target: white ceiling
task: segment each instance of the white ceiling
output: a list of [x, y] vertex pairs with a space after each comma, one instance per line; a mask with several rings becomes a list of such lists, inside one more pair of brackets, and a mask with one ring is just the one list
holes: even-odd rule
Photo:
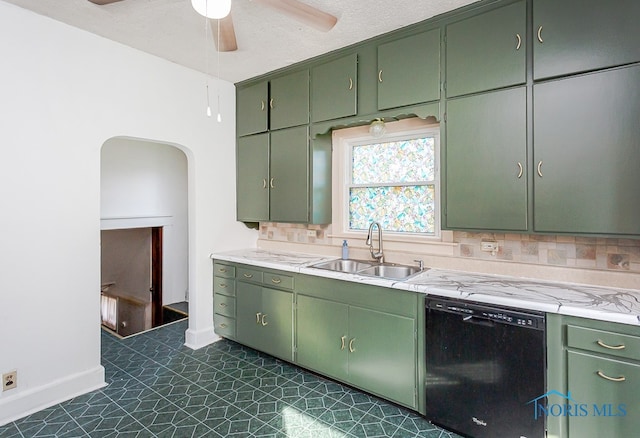
[[[292, 20], [262, 4], [248, 0], [232, 0], [232, 12], [239, 50], [219, 53], [219, 76], [227, 81], [236, 82], [274, 70], [434, 16], [479, 0], [301, 0], [305, 3], [337, 16], [338, 22], [331, 31], [324, 33]], [[210, 34], [205, 33], [205, 19], [192, 9], [190, 0], [125, 0], [101, 7], [86, 0], [2, 0], [79, 28], [193, 69], [218, 76], [218, 56]]]

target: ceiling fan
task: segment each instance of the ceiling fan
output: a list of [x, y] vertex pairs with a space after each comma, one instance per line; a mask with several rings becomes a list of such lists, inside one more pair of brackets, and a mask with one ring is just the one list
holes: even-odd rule
[[[333, 28], [337, 22], [337, 18], [330, 14], [308, 5], [298, 0], [253, 0], [254, 2], [262, 4], [290, 17], [295, 20], [321, 31], [327, 32]], [[237, 45], [235, 32], [231, 12], [225, 17], [218, 20], [209, 19], [212, 30], [214, 41], [219, 52], [227, 52], [237, 50]], [[87, 0], [98, 5], [105, 5], [117, 2], [123, 0]], [[216, 27], [219, 23], [219, 29]]]

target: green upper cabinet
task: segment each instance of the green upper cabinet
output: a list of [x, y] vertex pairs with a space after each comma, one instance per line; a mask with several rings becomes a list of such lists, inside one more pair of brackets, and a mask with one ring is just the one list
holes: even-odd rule
[[357, 54], [353, 54], [316, 66], [311, 69], [311, 107], [312, 121], [316, 122], [335, 119], [355, 115], [357, 111]]
[[271, 132], [270, 165], [270, 220], [277, 222], [299, 222], [304, 223], [309, 222], [309, 143], [307, 126], [301, 126]]
[[309, 74], [308, 69], [272, 79], [271, 84], [269, 105], [270, 113], [270, 129], [272, 130], [302, 125], [309, 123]]
[[453, 229], [500, 230], [527, 231], [527, 164], [526, 88], [501, 90], [447, 101], [445, 130], [446, 134], [445, 157], [446, 167], [444, 228]]
[[269, 219], [269, 192], [268, 188], [269, 178], [269, 133], [238, 138], [237, 144], [236, 163], [237, 180], [236, 184], [237, 196], [237, 220], [251, 222], [265, 221]]
[[237, 90], [237, 135], [241, 136], [264, 132], [268, 131], [268, 81], [263, 81]]
[[633, 66], [552, 81], [534, 86], [534, 163], [536, 170], [534, 177], [534, 230], [540, 232], [568, 232], [616, 235], [640, 235], [640, 171], [640, 124], [638, 120], [640, 109], [640, 66]]
[[440, 29], [435, 29], [415, 35], [410, 36], [378, 46], [378, 109], [385, 109], [438, 100], [440, 96]]
[[452, 97], [482, 91], [495, 89], [526, 83], [526, 1], [520, 1], [446, 26], [446, 95]]
[[640, 61], [640, 28], [638, 24], [640, 16], [640, 2], [633, 0], [619, 0], [606, 2], [594, 0], [533, 0], [533, 29], [534, 79], [541, 79], [621, 65]]

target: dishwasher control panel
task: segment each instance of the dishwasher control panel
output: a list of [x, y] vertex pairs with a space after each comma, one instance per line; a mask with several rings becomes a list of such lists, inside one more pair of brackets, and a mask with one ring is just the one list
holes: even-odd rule
[[494, 321], [494, 322], [520, 326], [524, 328], [540, 329], [544, 329], [545, 325], [544, 313], [520, 309], [488, 306], [481, 303], [427, 298], [427, 308], [461, 315], [462, 320], [469, 320], [473, 318]]

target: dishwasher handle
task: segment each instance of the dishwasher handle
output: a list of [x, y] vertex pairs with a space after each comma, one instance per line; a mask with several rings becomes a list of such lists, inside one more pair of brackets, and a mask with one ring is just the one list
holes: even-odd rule
[[462, 317], [462, 322], [478, 325], [484, 326], [492, 328], [496, 326], [497, 323], [489, 319], [487, 319], [479, 317], [472, 315], [467, 315]]

